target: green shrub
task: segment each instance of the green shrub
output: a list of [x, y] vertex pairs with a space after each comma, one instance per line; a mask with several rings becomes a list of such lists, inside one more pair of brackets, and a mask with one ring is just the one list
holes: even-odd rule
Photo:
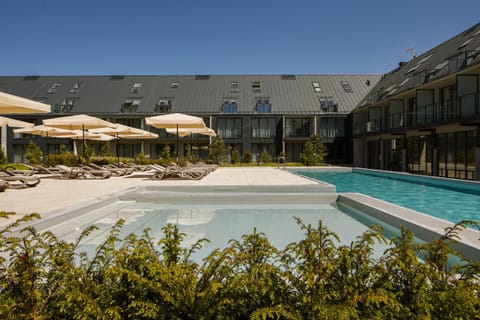
[[231, 162], [232, 164], [236, 164], [241, 162], [240, 153], [237, 151], [239, 150], [233, 149], [231, 153]]
[[209, 163], [218, 164], [226, 163], [227, 161], [228, 151], [226, 147], [223, 139], [217, 136], [212, 141], [208, 148], [209, 155], [208, 156], [208, 161]]
[[264, 148], [259, 157], [259, 161], [262, 163], [271, 163], [272, 161], [272, 156], [268, 153], [269, 152], [265, 149]]
[[326, 149], [321, 139], [318, 135], [315, 134], [311, 136], [309, 141], [305, 143], [303, 152], [300, 155], [300, 159], [303, 164], [307, 166], [313, 166], [321, 164], [321, 163], [326, 155]]
[[36, 143], [31, 140], [27, 146], [25, 156], [29, 163], [34, 164], [38, 164], [42, 163], [43, 157], [43, 153], [42, 151]]
[[253, 154], [251, 150], [246, 150], [243, 155], [242, 160], [243, 163], [251, 163], [253, 159]]
[[105, 157], [109, 157], [113, 156], [109, 143], [104, 143], [106, 144], [103, 144], [100, 150], [100, 152], [99, 156]]
[[[225, 249], [216, 249], [199, 264], [192, 261], [192, 256], [207, 240], [201, 239], [191, 245], [183, 245], [186, 235], [180, 232], [178, 226], [169, 224], [162, 229], [163, 235], [160, 239], [154, 239], [147, 228], [141, 235], [129, 235], [121, 240], [120, 234], [124, 221], [120, 220], [90, 256], [78, 249], [79, 242], [96, 229], [91, 227], [82, 232], [78, 241], [71, 243], [59, 239], [50, 232], [39, 233], [32, 227], [25, 227], [21, 233], [10, 233], [21, 224], [39, 216], [33, 213], [0, 231], [0, 318], [5, 319], [453, 319], [478, 319], [480, 315], [480, 264], [465, 258], [461, 264], [447, 265], [448, 255], [455, 252], [452, 247], [460, 229], [466, 226], [466, 221], [447, 229], [444, 236], [430, 243], [414, 244], [412, 232], [402, 230], [401, 236], [392, 239], [390, 248], [382, 257], [375, 257], [373, 247], [377, 243], [386, 241], [380, 227], [372, 227], [347, 245], [340, 245], [338, 236], [319, 222], [318, 226], [306, 225], [296, 219], [305, 236], [300, 241], [291, 243], [283, 249], [275, 248], [264, 234], [256, 230], [230, 242]], [[9, 217], [12, 212], [0, 212], [0, 217]]]
[[148, 164], [148, 160], [143, 152], [141, 152], [137, 154], [137, 158], [135, 162], [139, 164], [145, 165]]
[[6, 155], [3, 149], [3, 148], [0, 147], [0, 164], [7, 164], [8, 162]]
[[49, 154], [47, 158], [47, 163], [54, 166], [59, 164], [69, 166], [76, 166], [78, 163], [78, 157], [72, 152], [62, 152], [64, 153], [56, 154]]
[[162, 148], [162, 152], [160, 154], [160, 158], [166, 161], [170, 161], [172, 160], [171, 149], [169, 145], [167, 144], [165, 144], [163, 150]]

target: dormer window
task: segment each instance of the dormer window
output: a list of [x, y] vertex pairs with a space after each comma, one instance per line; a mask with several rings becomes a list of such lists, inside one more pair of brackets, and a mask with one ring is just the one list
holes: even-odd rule
[[237, 101], [233, 99], [226, 99], [223, 104], [222, 107], [222, 112], [227, 113], [236, 113], [238, 105], [237, 106]]
[[57, 105], [55, 105], [54, 110], [55, 113], [66, 113], [71, 112], [74, 107], [76, 102], [79, 99], [77, 98], [67, 98], [63, 100], [61, 104]]
[[321, 93], [323, 91], [321, 87], [319, 82], [312, 82], [312, 84], [313, 88], [316, 93]]
[[138, 110], [137, 109], [141, 102], [141, 99], [139, 98], [127, 98], [123, 104], [122, 103], [121, 112], [124, 113], [134, 113]]
[[256, 106], [255, 107], [255, 111], [258, 113], [271, 113], [271, 105], [268, 98], [257, 98]]
[[319, 99], [320, 103], [321, 111], [326, 112], [338, 112], [338, 105], [336, 101], [335, 101], [333, 97], [320, 97]]
[[160, 98], [157, 103], [156, 107], [155, 107], [154, 111], [158, 113], [170, 113], [172, 108], [172, 99], [170, 98]]
[[261, 92], [261, 82], [257, 81], [253, 82], [252, 83], [252, 92]]
[[239, 91], [239, 83], [237, 82], [233, 82], [232, 81], [231, 86], [230, 92], [233, 93], [238, 93]]
[[78, 93], [79, 90], [81, 86], [81, 83], [77, 83], [79, 82], [75, 83], [69, 91], [69, 93], [74, 94]]
[[350, 84], [348, 83], [350, 82], [345, 81], [341, 81], [341, 84], [343, 88], [346, 93], [353, 93], [353, 90]]
[[170, 87], [171, 88], [178, 88], [180, 84], [179, 82], [171, 82]]
[[137, 93], [139, 92], [141, 87], [142, 87], [142, 83], [140, 82], [134, 82], [131, 88], [130, 92], [133, 93]]
[[54, 94], [56, 92], [57, 88], [61, 86], [61, 84], [59, 83], [55, 83], [49, 88], [48, 93], [49, 94]]

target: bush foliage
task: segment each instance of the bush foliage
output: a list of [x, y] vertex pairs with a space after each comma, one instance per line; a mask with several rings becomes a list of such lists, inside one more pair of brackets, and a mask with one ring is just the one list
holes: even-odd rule
[[206, 239], [200, 240], [190, 247], [181, 246], [185, 237], [174, 224], [163, 228], [163, 237], [157, 241], [147, 228], [141, 236], [131, 235], [121, 240], [119, 234], [124, 222], [120, 219], [92, 256], [78, 250], [79, 242], [93, 231], [93, 227], [86, 229], [75, 243], [64, 242], [50, 232], [39, 233], [33, 227], [26, 227], [20, 232], [10, 233], [22, 223], [38, 216], [33, 213], [0, 231], [0, 318], [5, 319], [478, 319], [480, 307], [479, 263], [464, 258], [461, 265], [447, 266], [448, 255], [453, 253], [452, 244], [465, 222], [447, 230], [444, 236], [432, 243], [414, 244], [412, 232], [402, 230], [401, 236], [392, 240], [390, 249], [380, 258], [373, 258], [373, 244], [386, 241], [380, 228], [372, 227], [349, 245], [339, 245], [337, 236], [320, 222], [316, 227], [297, 221], [305, 237], [281, 250], [272, 246], [265, 235], [255, 230], [237, 240], [231, 240], [227, 248], [214, 250], [201, 264], [191, 261], [192, 254], [201, 248]]
[[31, 140], [30, 140], [28, 145], [26, 149], [25, 156], [29, 163], [34, 164], [38, 164], [42, 163], [43, 157], [43, 153], [42, 151], [36, 143]]

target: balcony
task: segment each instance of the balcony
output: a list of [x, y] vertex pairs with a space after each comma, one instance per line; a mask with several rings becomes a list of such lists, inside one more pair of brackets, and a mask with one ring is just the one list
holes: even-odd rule
[[433, 104], [418, 106], [416, 112], [398, 112], [387, 115], [385, 119], [385, 125], [379, 118], [358, 122], [354, 124], [353, 135], [360, 135], [368, 133], [374, 133], [387, 132], [393, 129], [413, 129], [428, 125], [432, 125], [448, 122], [453, 122], [472, 117], [480, 117], [480, 94], [476, 93], [474, 94], [466, 95], [453, 100], [449, 100]]

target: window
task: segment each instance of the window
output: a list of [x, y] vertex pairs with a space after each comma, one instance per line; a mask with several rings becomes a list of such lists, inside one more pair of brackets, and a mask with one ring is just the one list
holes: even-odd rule
[[81, 83], [77, 83], [79, 82], [75, 83], [69, 91], [69, 93], [74, 94], [78, 93], [79, 90], [81, 86]]
[[321, 87], [319, 82], [312, 82], [312, 84], [313, 88], [316, 93], [320, 93], [323, 92], [323, 91]]
[[274, 118], [267, 118], [263, 117], [261, 118], [252, 118], [252, 137], [255, 138], [274, 138], [276, 134], [276, 119]]
[[216, 121], [216, 131], [218, 136], [222, 138], [241, 138], [242, 134], [242, 122], [241, 118], [217, 118]]
[[48, 93], [49, 94], [54, 94], [56, 92], [57, 88], [61, 86], [61, 84], [59, 83], [55, 83], [49, 88]]
[[137, 109], [141, 102], [141, 98], [127, 98], [124, 103], [123, 103], [120, 111], [123, 113], [134, 113], [138, 110]]
[[320, 97], [319, 99], [320, 103], [321, 111], [326, 112], [338, 112], [338, 105], [336, 101], [335, 101], [333, 97]]
[[344, 120], [345, 119], [341, 118], [329, 117], [331, 118], [320, 118], [320, 136], [323, 138], [340, 138], [344, 137]]
[[195, 78], [195, 80], [208, 80], [210, 79], [210, 75], [196, 75]]
[[231, 85], [230, 92], [233, 93], [238, 93], [239, 91], [239, 83], [237, 82], [232, 82]]
[[407, 71], [405, 74], [408, 74], [414, 71], [420, 67], [420, 65], [416, 64], [418, 65], [416, 65], [408, 70]]
[[252, 82], [252, 92], [261, 92], [261, 83], [258, 81], [254, 81], [256, 82]]
[[171, 88], [178, 88], [180, 84], [179, 82], [171, 82], [170, 87]]
[[343, 88], [346, 93], [352, 93], [353, 91], [352, 87], [350, 85], [347, 81], [341, 81], [341, 84]]
[[222, 107], [222, 112], [227, 113], [236, 113], [237, 111], [237, 101], [233, 99], [226, 99], [223, 104]]
[[286, 137], [309, 137], [310, 135], [310, 118], [286, 118], [285, 121], [285, 133]]
[[163, 97], [159, 99], [154, 109], [154, 112], [161, 113], [169, 113], [171, 112], [172, 104], [172, 99], [174, 98]]
[[71, 112], [71, 111], [74, 107], [78, 98], [67, 98], [63, 100], [61, 104], [58, 104], [54, 106], [54, 113], [66, 113]]
[[132, 93], [138, 93], [141, 87], [142, 87], [142, 83], [140, 82], [134, 82], [130, 91]]
[[255, 107], [255, 111], [258, 113], [271, 113], [271, 105], [269, 101], [269, 98], [257, 98], [256, 106]]

